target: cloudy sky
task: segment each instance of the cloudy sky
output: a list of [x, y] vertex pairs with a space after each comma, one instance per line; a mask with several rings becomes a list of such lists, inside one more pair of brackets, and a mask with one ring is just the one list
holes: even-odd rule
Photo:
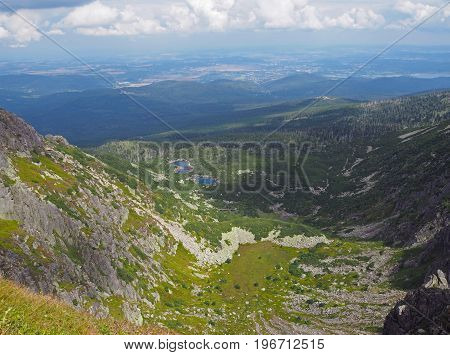
[[[95, 48], [96, 43], [120, 44], [149, 42], [164, 38], [177, 38], [186, 45], [195, 44], [201, 36], [208, 36], [210, 42], [219, 41], [228, 44], [238, 38], [266, 38], [268, 45], [277, 42], [277, 38], [291, 38], [296, 36], [305, 40], [318, 40], [338, 44], [349, 38], [368, 44], [378, 38], [390, 39], [421, 22], [433, 14], [448, 1], [436, 0], [347, 0], [340, 1], [304, 0], [136, 0], [123, 1], [104, 0], [0, 0], [0, 47], [19, 50], [26, 47], [41, 48], [50, 44], [29, 22], [61, 43], [81, 43], [87, 48]], [[450, 4], [437, 14], [416, 33], [417, 44], [437, 43], [448, 44], [450, 36]]]

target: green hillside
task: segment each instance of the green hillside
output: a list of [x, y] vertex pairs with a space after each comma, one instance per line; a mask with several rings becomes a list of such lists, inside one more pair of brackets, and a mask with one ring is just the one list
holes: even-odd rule
[[136, 327], [128, 323], [119, 321], [112, 319], [98, 319], [84, 312], [77, 311], [68, 305], [53, 297], [44, 295], [40, 295], [33, 292], [10, 281], [0, 278], [0, 335], [43, 334], [49, 335], [56, 334], [65, 334], [69, 335], [74, 334], [82, 335], [95, 334], [167, 334], [168, 331], [161, 328], [148, 326], [142, 327]]

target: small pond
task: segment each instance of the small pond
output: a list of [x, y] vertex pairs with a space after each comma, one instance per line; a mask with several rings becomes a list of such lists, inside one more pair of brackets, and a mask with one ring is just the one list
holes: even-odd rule
[[210, 177], [202, 176], [200, 176], [196, 178], [196, 182], [200, 185], [207, 186], [215, 186], [218, 184], [218, 180], [214, 178]]
[[[177, 174], [186, 174], [191, 173], [194, 169], [190, 162], [187, 160], [183, 159], [180, 159], [169, 162], [170, 165], [175, 167], [173, 171]], [[214, 186], [218, 185], [219, 181], [218, 179], [208, 176], [203, 176], [195, 175], [191, 178], [199, 185], [204, 186]]]

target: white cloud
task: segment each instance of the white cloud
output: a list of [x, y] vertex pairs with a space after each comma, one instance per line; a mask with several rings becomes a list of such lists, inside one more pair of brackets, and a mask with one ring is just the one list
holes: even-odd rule
[[[201, 30], [206, 29], [220, 31], [228, 29], [256, 29], [260, 28], [273, 29], [305, 29], [318, 30], [331, 27], [356, 28], [358, 29], [375, 27], [384, 23], [384, 18], [372, 10], [358, 9], [353, 9], [336, 17], [327, 16], [316, 6], [310, 5], [308, 0], [186, 0], [189, 7], [183, 9], [182, 18], [192, 18], [186, 28]], [[174, 29], [169, 26], [169, 31]]]
[[3, 39], [8, 37], [9, 35], [9, 33], [4, 27], [0, 26], [0, 39]]
[[419, 23], [427, 18], [437, 11], [437, 7], [428, 4], [420, 3], [415, 3], [411, 1], [407, 0], [401, 0], [396, 3], [395, 9], [401, 13], [408, 15], [408, 18], [398, 21], [398, 25], [401, 27], [406, 27], [414, 25]]
[[354, 8], [349, 11], [335, 18], [327, 19], [326, 22], [331, 26], [335, 27], [339, 27], [349, 29], [363, 29], [376, 28], [383, 25], [386, 22], [383, 16], [369, 9]]
[[225, 30], [228, 26], [230, 21], [230, 11], [236, 4], [236, 0], [187, 0], [187, 3], [196, 17], [206, 24], [206, 27], [212, 30], [219, 31]]
[[265, 28], [281, 28], [304, 27], [305, 19], [308, 23], [310, 17], [315, 15], [315, 8], [310, 6], [306, 8], [307, 1], [299, 0], [282, 0], [276, 1], [270, 0], [258, 0], [255, 12], [258, 18], [260, 18]]
[[80, 7], [73, 10], [69, 13], [55, 26], [55, 30], [63, 28], [73, 28], [77, 32], [84, 35], [99, 36], [129, 36], [162, 32], [164, 29], [157, 20], [150, 18], [143, 18], [137, 15], [131, 6], [127, 6], [122, 9], [108, 6], [99, 1], [94, 2]]
[[69, 28], [74, 27], [86, 27], [108, 25], [117, 20], [120, 14], [118, 9], [110, 7], [105, 5], [99, 1], [95, 1], [95, 2], [76, 8], [60, 21], [60, 26]]
[[41, 21], [38, 15], [27, 10], [22, 10], [16, 13], [18, 14], [10, 13], [0, 13], [0, 39], [7, 41], [11, 47], [23, 47], [34, 41], [38, 41], [42, 36], [33, 26], [22, 18], [26, 18], [29, 22], [39, 25]]
[[309, 4], [309, 0], [189, 0], [150, 7], [138, 13], [146, 13], [146, 17], [136, 15], [138, 10], [130, 5], [124, 9], [108, 6], [98, 0], [90, 4], [82, 6], [71, 11], [58, 25], [62, 28], [73, 28], [76, 32], [86, 35], [128, 35], [149, 34], [163, 32], [222, 31], [237, 29], [304, 29], [317, 30], [333, 27], [351, 28], [355, 29], [372, 28], [384, 24], [384, 18], [372, 10], [358, 9], [352, 9], [334, 17], [327, 16], [317, 7]]
[[305, 0], [280, 0], [276, 1], [270, 0], [258, 0], [257, 14], [261, 17], [265, 28], [296, 28], [318, 30], [336, 27], [350, 29], [359, 29], [374, 28], [383, 25], [385, 21], [383, 16], [370, 9], [354, 8], [348, 11], [332, 16], [327, 14], [327, 12], [315, 6], [309, 5], [309, 2]]
[[46, 34], [52, 36], [63, 35], [66, 33], [64, 32], [60, 29], [56, 28], [55, 28], [53, 29], [52, 29], [46, 32]]
[[129, 36], [147, 34], [152, 34], [165, 31], [158, 23], [151, 20], [146, 20], [137, 17], [134, 21], [126, 22], [118, 22], [114, 24], [109, 26], [87, 27], [81, 27], [77, 29], [77, 32], [84, 35], [99, 36]]
[[[27, 12], [27, 18], [38, 19], [46, 32], [52, 35], [63, 35], [71, 32], [89, 36], [126, 36], [149, 35], [165, 32], [182, 33], [213, 31], [276, 29], [280, 30], [301, 29], [318, 31], [333, 28], [338, 28], [358, 30], [381, 28], [405, 27], [419, 22], [431, 15], [437, 9], [436, 5], [439, 0], [435, 0], [432, 5], [412, 0], [399, 0], [393, 8], [387, 0], [369, 1], [358, 1], [358, 8], [354, 5], [357, 1], [349, 0], [337, 3], [328, 1], [313, 2], [309, 0], [157, 0], [153, 1], [133, 0], [125, 2], [102, 0], [95, 0], [77, 7], [46, 10], [20, 10]], [[40, 39], [41, 35], [14, 15], [0, 12], [0, 39], [20, 46]], [[383, 15], [384, 11], [394, 18], [387, 22]], [[441, 17], [449, 16], [450, 8]], [[83, 0], [73, 2], [83, 3]]]
[[192, 30], [199, 25], [200, 18], [185, 4], [175, 4], [170, 6], [168, 11], [166, 15], [162, 15], [167, 28], [169, 28], [175, 32], [188, 32]]

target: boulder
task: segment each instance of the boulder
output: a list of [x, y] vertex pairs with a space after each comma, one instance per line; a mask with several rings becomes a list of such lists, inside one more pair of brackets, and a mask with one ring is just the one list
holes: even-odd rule
[[439, 288], [434, 287], [430, 288], [422, 287], [411, 292], [409, 292], [403, 300], [399, 301], [387, 316], [384, 324], [383, 333], [396, 335], [407, 334], [448, 334], [450, 331], [450, 289], [442, 289], [442, 283], [439, 283]]

